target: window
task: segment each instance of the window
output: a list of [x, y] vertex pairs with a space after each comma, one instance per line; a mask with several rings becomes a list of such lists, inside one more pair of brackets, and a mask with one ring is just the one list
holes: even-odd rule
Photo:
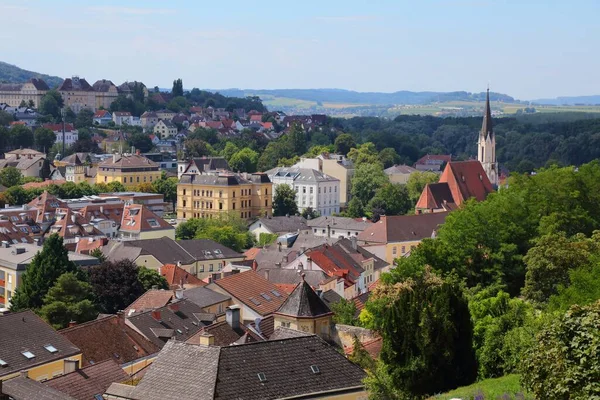
[[47, 345], [45, 345], [44, 348], [51, 353], [55, 353], [59, 351], [53, 346], [49, 344]]
[[268, 205], [268, 201], [269, 200], [265, 199], [265, 207], [269, 206]]
[[214, 270], [213, 264], [209, 264], [209, 272], [213, 272]]
[[406, 253], [406, 249], [405, 246], [402, 246], [401, 248], [401, 252], [402, 254]]
[[234, 190], [232, 193], [232, 197], [235, 198], [236, 197], [235, 192]]
[[186, 195], [186, 189], [183, 189], [183, 195]]
[[267, 380], [266, 375], [262, 372], [261, 372], [257, 374], [258, 376], [259, 381], [262, 382], [266, 382]]
[[288, 328], [290, 328], [290, 322], [282, 321], [281, 323], [281, 327]]
[[199, 272], [204, 272], [204, 265], [201, 265], [199, 269]]
[[219, 205], [219, 210], [222, 210], [223, 208], [223, 203], [220, 202]]
[[306, 194], [306, 187], [304, 186], [302, 187], [303, 193], [304, 194]]
[[392, 252], [393, 255], [396, 255], [397, 253], [397, 247], [393, 247]]
[[28, 359], [32, 359], [36, 357], [35, 356], [32, 352], [28, 351], [22, 351], [24, 352], [20, 353]]
[[321, 373], [320, 372], [319, 367], [315, 365], [311, 365], [310, 368], [312, 372], [312, 373], [317, 374]]

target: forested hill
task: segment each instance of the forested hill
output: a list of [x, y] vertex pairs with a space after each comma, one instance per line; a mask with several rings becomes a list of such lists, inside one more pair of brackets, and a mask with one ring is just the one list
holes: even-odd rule
[[13, 65], [0, 61], [0, 82], [17, 83], [25, 82], [32, 78], [42, 78], [51, 88], [56, 87], [62, 83], [63, 79], [56, 76], [52, 76], [31, 71], [25, 70]]
[[[357, 104], [372, 104], [376, 105], [403, 104], [407, 105], [418, 104], [427, 104], [437, 102], [460, 101], [485, 101], [486, 92], [472, 93], [464, 91], [448, 92], [422, 92], [400, 91], [391, 93], [371, 92], [359, 92], [341, 89], [277, 89], [271, 90], [255, 89], [226, 89], [217, 91], [223, 95], [236, 97], [257, 96], [272, 96], [289, 98], [308, 101]], [[499, 93], [490, 92], [490, 97], [492, 101], [500, 101], [508, 103], [519, 102], [512, 97]]]

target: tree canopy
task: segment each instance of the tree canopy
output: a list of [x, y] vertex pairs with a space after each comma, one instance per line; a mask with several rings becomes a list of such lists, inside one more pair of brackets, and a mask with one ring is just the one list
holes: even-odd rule
[[296, 201], [296, 193], [293, 188], [289, 185], [285, 184], [280, 184], [276, 186], [273, 201], [273, 215], [276, 216], [295, 215], [298, 213], [298, 209]]

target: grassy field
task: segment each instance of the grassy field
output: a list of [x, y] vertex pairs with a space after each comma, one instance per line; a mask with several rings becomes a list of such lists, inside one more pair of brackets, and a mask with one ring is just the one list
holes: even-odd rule
[[534, 398], [521, 389], [519, 382], [519, 376], [515, 374], [499, 378], [483, 380], [472, 385], [465, 387], [459, 388], [450, 392], [433, 397], [429, 400], [447, 400], [457, 398], [465, 400], [472, 400], [479, 396], [483, 395], [483, 399], [488, 400], [494, 400], [498, 399], [505, 400], [511, 399], [520, 400], [524, 399], [529, 400]]

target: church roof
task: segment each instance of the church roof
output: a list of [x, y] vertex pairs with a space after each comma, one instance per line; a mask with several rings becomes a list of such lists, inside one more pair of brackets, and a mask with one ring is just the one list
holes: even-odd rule
[[435, 183], [426, 185], [416, 205], [416, 209], [425, 209], [429, 210], [433, 209], [435, 210], [444, 208], [450, 210], [455, 208], [454, 199], [448, 183], [444, 182], [445, 183]]
[[440, 183], [447, 182], [455, 202], [458, 206], [470, 198], [474, 198], [479, 201], [485, 200], [488, 194], [494, 191], [493, 187], [489, 179], [480, 162], [476, 160], [458, 162], [449, 162], [440, 179]]
[[488, 87], [486, 98], [486, 103], [484, 116], [482, 125], [481, 134], [483, 136], [487, 139], [488, 135], [493, 135], [493, 129], [492, 116], [489, 97], [489, 89]]
[[276, 314], [281, 314], [289, 316], [304, 318], [312, 318], [332, 314], [331, 310], [320, 297], [303, 278], [301, 282], [296, 287], [277, 311]]

